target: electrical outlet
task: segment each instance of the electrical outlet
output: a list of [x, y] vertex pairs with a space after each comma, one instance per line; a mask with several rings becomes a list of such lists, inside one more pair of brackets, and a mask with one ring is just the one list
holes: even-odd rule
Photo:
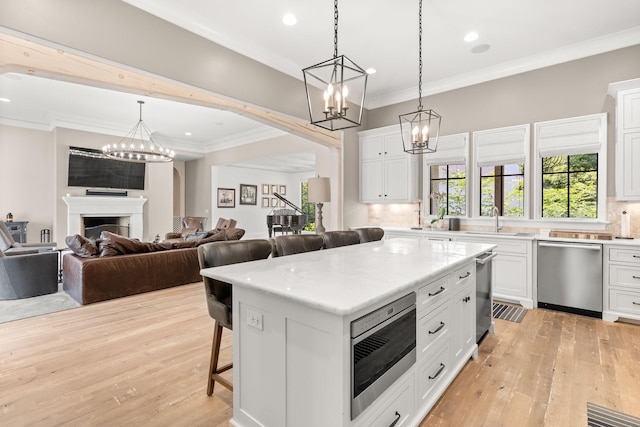
[[263, 314], [252, 310], [247, 310], [246, 319], [246, 321], [248, 325], [261, 331], [263, 330]]

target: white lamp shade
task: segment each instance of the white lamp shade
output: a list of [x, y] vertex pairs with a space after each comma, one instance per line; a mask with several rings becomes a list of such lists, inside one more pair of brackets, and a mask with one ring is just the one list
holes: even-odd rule
[[314, 203], [321, 203], [330, 202], [331, 200], [330, 181], [328, 177], [316, 177], [308, 179], [308, 201]]

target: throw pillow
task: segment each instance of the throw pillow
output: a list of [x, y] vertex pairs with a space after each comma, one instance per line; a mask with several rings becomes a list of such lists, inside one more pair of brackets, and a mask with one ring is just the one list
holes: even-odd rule
[[84, 258], [89, 258], [98, 256], [99, 250], [97, 244], [93, 241], [85, 237], [78, 234], [73, 235], [65, 237], [65, 242], [68, 248], [72, 250], [74, 254]]
[[212, 242], [228, 240], [227, 237], [226, 230], [222, 230], [217, 233], [207, 237], [205, 237], [199, 240], [197, 244], [199, 245]]
[[149, 252], [149, 248], [137, 239], [132, 239], [113, 233], [107, 231], [103, 231], [100, 236], [102, 241], [99, 246], [100, 252], [100, 257], [112, 256], [135, 253], [144, 253]]
[[239, 240], [244, 236], [245, 232], [245, 230], [241, 228], [230, 228], [226, 230], [227, 241], [228, 240]]

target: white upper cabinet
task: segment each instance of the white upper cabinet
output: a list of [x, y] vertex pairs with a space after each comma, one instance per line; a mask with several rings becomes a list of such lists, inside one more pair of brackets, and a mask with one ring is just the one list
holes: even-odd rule
[[360, 156], [360, 202], [365, 203], [412, 203], [417, 199], [418, 179], [417, 169], [418, 161], [418, 156], [408, 154], [404, 152], [399, 125], [359, 132]]
[[609, 94], [616, 99], [616, 143], [615, 147], [616, 165], [616, 199], [622, 201], [640, 201], [640, 79], [636, 79], [609, 84]]

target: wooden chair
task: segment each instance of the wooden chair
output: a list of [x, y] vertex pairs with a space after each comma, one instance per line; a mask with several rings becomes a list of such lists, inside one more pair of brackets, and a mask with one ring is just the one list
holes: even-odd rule
[[313, 234], [294, 234], [290, 235], [285, 235], [277, 236], [271, 239], [273, 248], [272, 253], [272, 257], [277, 257], [318, 250], [322, 249], [324, 245], [324, 241], [321, 235]]
[[[232, 363], [218, 368], [218, 363], [221, 340], [224, 326], [232, 331], [232, 288], [230, 284], [203, 276], [203, 280], [205, 289], [208, 309], [210, 316], [215, 320], [207, 389], [207, 395], [211, 396], [216, 382], [233, 392], [232, 383], [219, 375], [233, 367]], [[205, 244], [198, 247], [198, 258], [201, 269], [257, 260], [269, 258], [272, 248], [271, 243], [265, 239], [256, 239], [241, 241], [222, 241]]]

